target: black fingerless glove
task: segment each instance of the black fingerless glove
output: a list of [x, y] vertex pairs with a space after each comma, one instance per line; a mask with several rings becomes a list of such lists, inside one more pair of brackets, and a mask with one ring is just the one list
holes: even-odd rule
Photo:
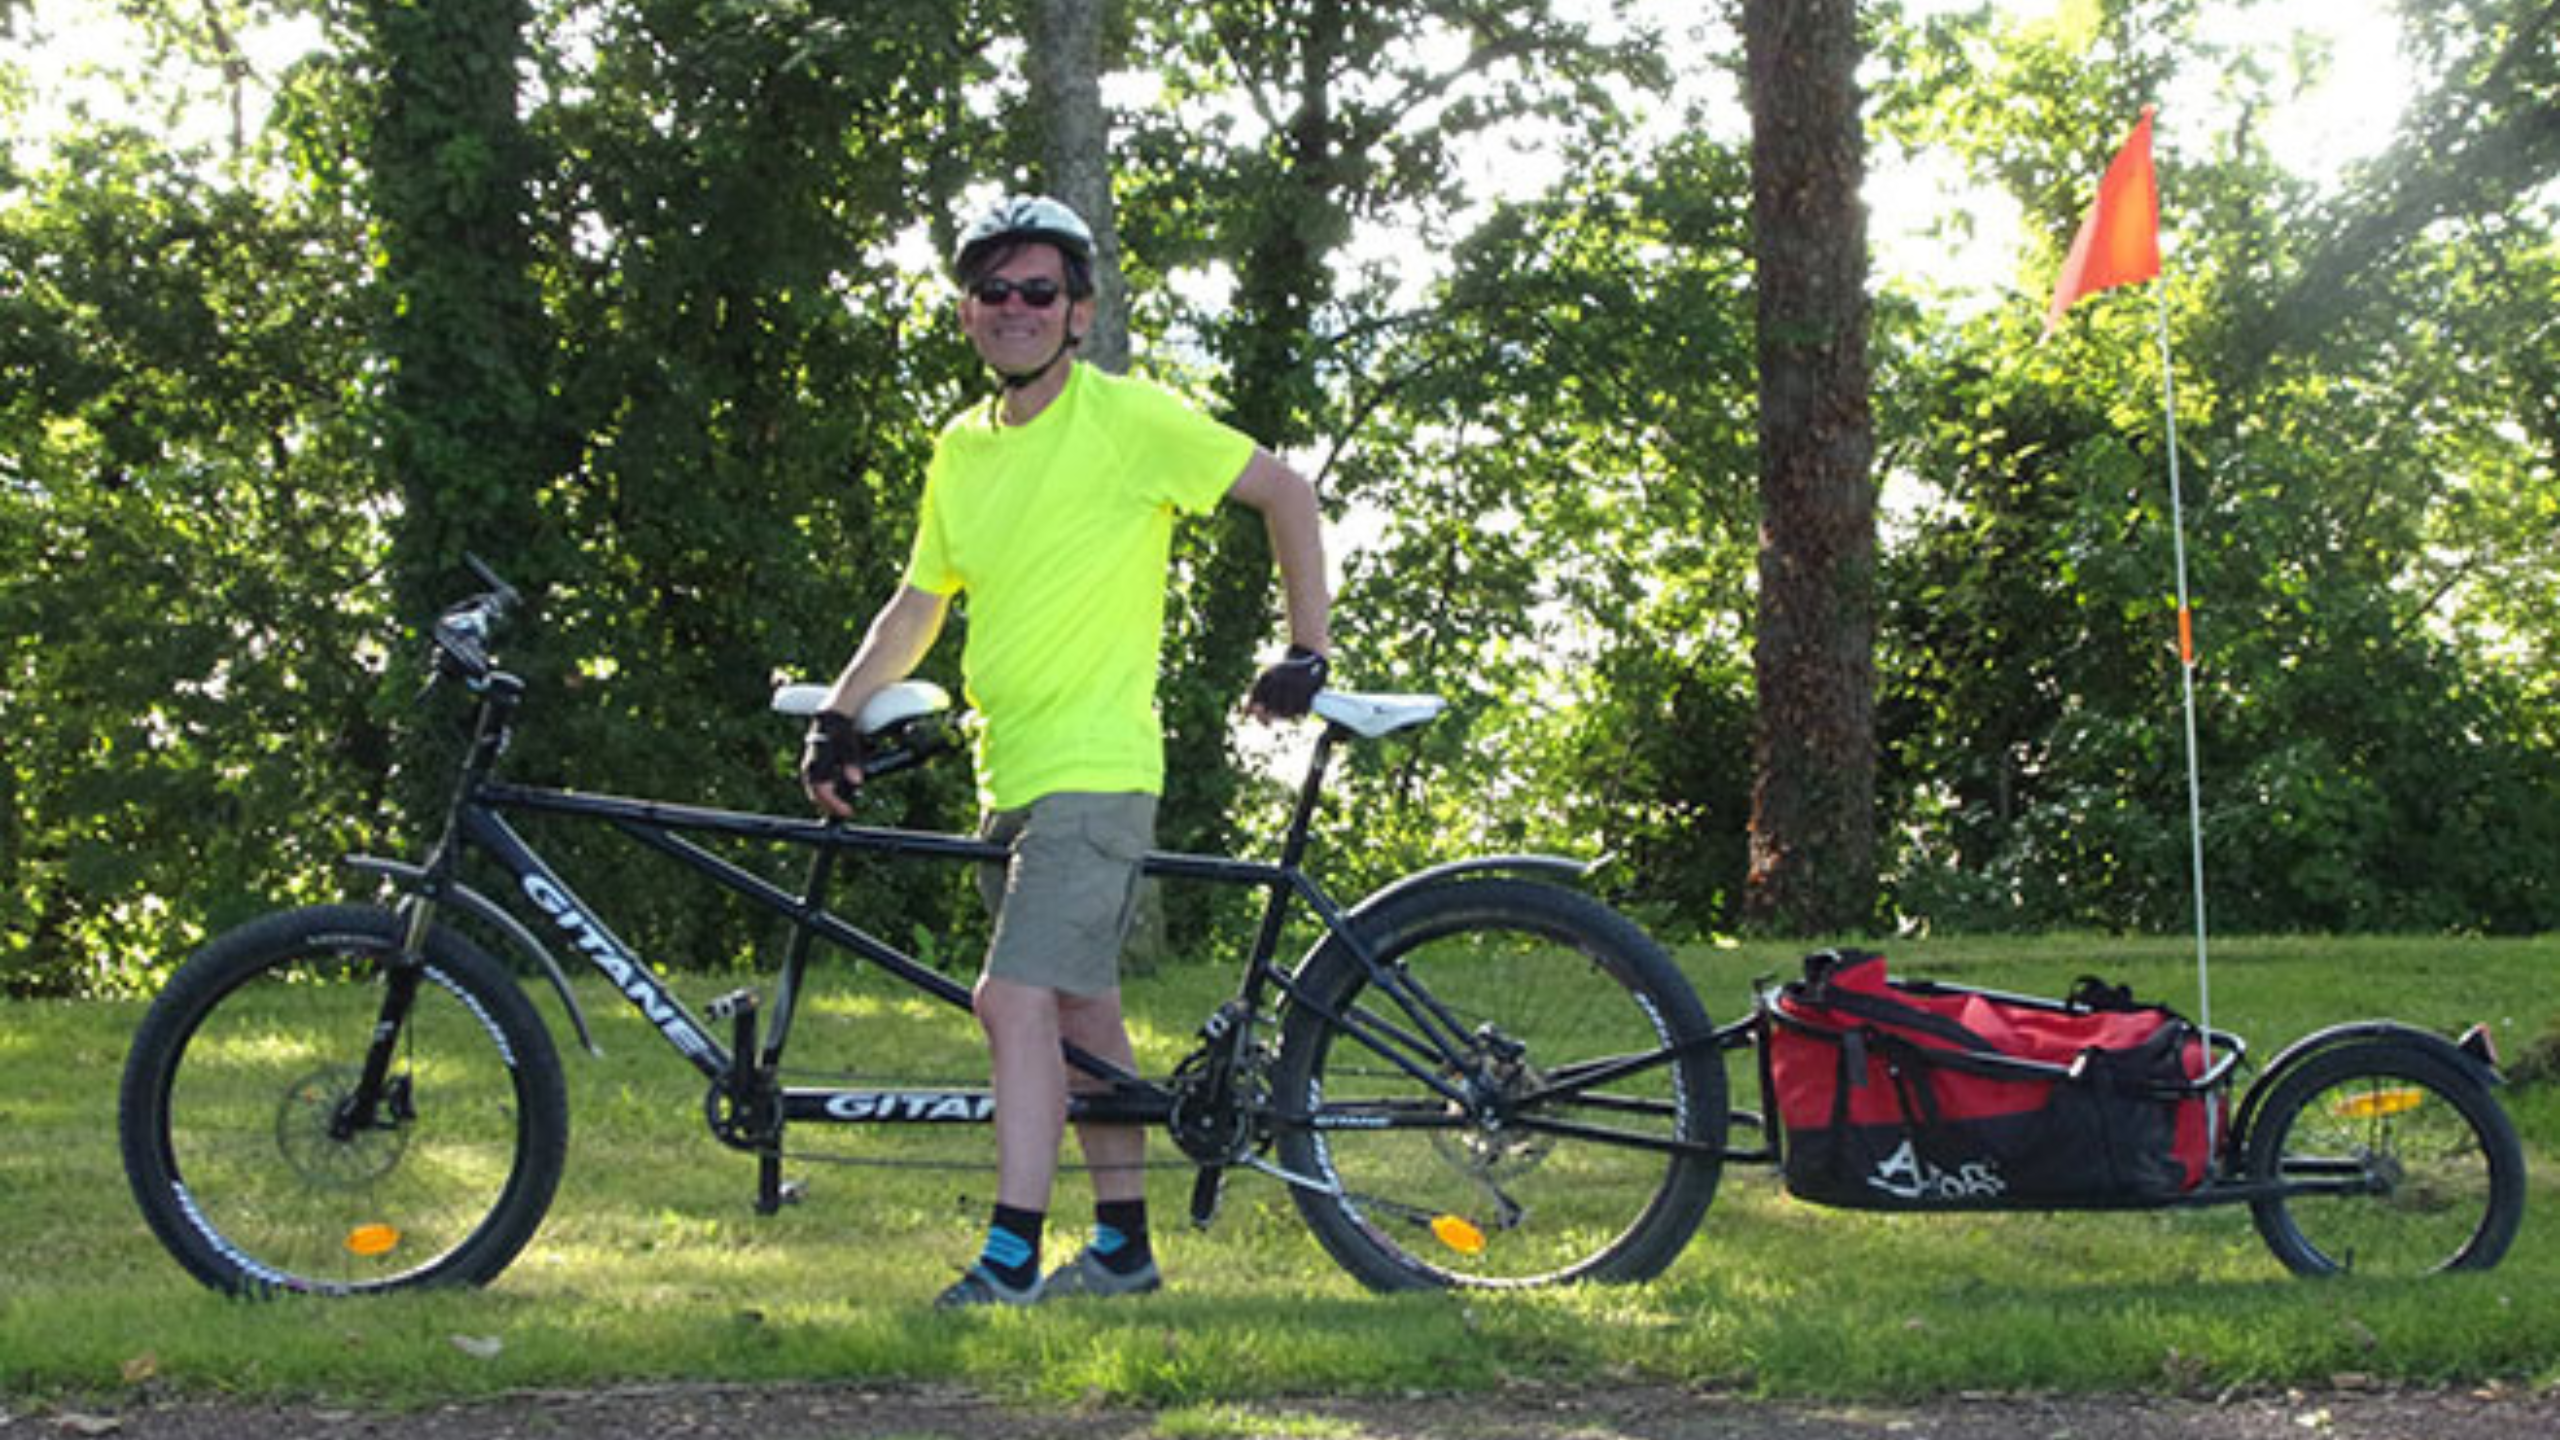
[[867, 757], [867, 745], [851, 718], [835, 711], [823, 710], [812, 717], [805, 739], [800, 774], [805, 786], [812, 790], [831, 789], [849, 804], [855, 787], [846, 780], [844, 769], [862, 765]]
[[1315, 695], [1323, 688], [1329, 673], [1329, 662], [1324, 655], [1293, 644], [1284, 660], [1264, 670], [1255, 682], [1248, 696], [1249, 706], [1276, 717], [1295, 718], [1306, 714]]

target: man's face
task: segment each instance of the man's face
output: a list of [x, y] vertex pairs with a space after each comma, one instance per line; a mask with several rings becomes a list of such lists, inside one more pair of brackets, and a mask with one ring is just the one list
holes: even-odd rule
[[[1035, 243], [1022, 245], [999, 259], [978, 281], [982, 289], [988, 281], [1004, 282], [1016, 291], [1000, 302], [989, 302], [974, 292], [963, 297], [960, 308], [961, 326], [985, 363], [1005, 374], [1024, 374], [1045, 365], [1057, 354], [1071, 324], [1079, 336], [1090, 326], [1090, 301], [1074, 302], [1067, 299], [1065, 259], [1052, 245]], [[1042, 282], [1054, 288], [1057, 298], [1044, 309], [1031, 306], [1019, 289]]]

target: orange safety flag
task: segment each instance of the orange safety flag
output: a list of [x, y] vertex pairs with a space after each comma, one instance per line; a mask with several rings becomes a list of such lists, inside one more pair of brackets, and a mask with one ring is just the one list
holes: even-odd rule
[[2145, 107], [2137, 124], [2109, 166], [2058, 277], [2044, 333], [2051, 335], [2067, 309], [2084, 296], [2117, 286], [2147, 281], [2160, 275], [2157, 186], [2152, 161], [2152, 107]]

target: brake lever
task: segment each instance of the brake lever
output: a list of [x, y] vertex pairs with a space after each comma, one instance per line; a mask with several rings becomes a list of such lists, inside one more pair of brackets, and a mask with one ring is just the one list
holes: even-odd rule
[[484, 597], [449, 610], [436, 621], [433, 634], [434, 643], [440, 652], [462, 668], [466, 679], [484, 678], [491, 666], [487, 645], [489, 630], [488, 600], [495, 597]]

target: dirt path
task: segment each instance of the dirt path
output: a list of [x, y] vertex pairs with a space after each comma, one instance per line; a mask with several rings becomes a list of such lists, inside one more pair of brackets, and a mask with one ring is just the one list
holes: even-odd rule
[[[1936, 1440], [2515, 1440], [2560, 1436], [2560, 1391], [2337, 1392], [2237, 1396], [2215, 1401], [2133, 1397], [1964, 1397], [1915, 1406], [1834, 1406], [1764, 1403], [1660, 1387], [1600, 1391], [1523, 1387], [1482, 1395], [1296, 1400], [1220, 1408], [1207, 1424], [1194, 1412], [1181, 1433], [1230, 1437], [1313, 1436], [1325, 1440]], [[1121, 1408], [1020, 1409], [949, 1389], [844, 1385], [752, 1387], [686, 1384], [518, 1394], [402, 1412], [177, 1398], [126, 1400], [112, 1405], [0, 1406], [0, 1428], [12, 1440], [61, 1435], [146, 1440], [622, 1440], [731, 1435], [747, 1440], [1150, 1440], [1165, 1433], [1152, 1412]]]

